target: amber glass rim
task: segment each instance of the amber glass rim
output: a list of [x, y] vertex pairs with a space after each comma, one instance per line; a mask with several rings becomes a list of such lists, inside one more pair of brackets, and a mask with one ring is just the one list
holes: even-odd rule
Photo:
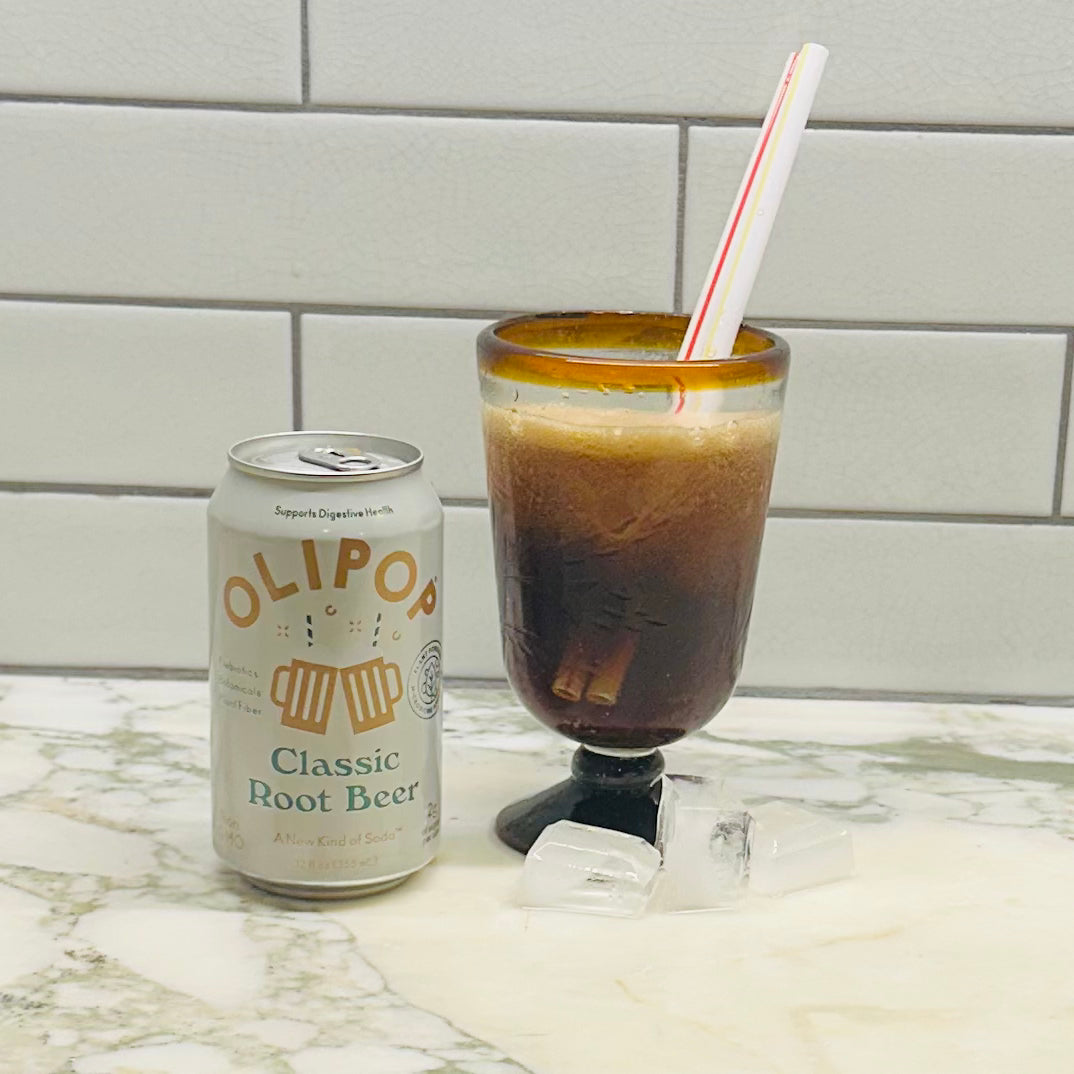
[[789, 345], [773, 332], [742, 324], [732, 356], [726, 359], [678, 361], [592, 357], [570, 353], [571, 348], [659, 349], [677, 352], [690, 318], [682, 314], [624, 311], [568, 311], [517, 316], [497, 322], [483, 329], [476, 340], [480, 372], [515, 381], [556, 386], [599, 386], [664, 391], [668, 390], [743, 387], [781, 380], [786, 374], [789, 358]]

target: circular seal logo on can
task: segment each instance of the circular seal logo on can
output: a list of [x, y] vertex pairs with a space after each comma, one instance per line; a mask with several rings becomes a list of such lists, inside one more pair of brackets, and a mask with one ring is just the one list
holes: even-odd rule
[[421, 719], [432, 719], [439, 709], [441, 694], [441, 644], [437, 641], [432, 641], [421, 650], [414, 662], [408, 678], [408, 699], [413, 710]]

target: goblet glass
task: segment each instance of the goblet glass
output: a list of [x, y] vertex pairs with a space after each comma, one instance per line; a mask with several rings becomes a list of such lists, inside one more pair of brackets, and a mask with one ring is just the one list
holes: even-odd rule
[[524, 316], [492, 324], [478, 338], [478, 360], [504, 661], [510, 682], [526, 708], [543, 723], [578, 743], [569, 780], [501, 810], [495, 827], [502, 841], [524, 853], [545, 826], [561, 818], [616, 829], [654, 841], [663, 759], [658, 749], [705, 725], [729, 699], [741, 667], [776, 450], [790, 348], [774, 334], [743, 326], [728, 360], [674, 361], [688, 322], [683, 315], [585, 311]]

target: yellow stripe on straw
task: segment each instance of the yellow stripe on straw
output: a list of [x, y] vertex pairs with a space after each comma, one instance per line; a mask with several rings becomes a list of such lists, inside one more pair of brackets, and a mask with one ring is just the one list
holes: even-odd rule
[[[707, 359], [721, 360], [732, 356], [734, 344], [791, 171], [829, 53], [822, 45], [807, 43], [787, 60], [736, 196], [677, 356], [678, 360]], [[679, 396], [677, 410], [682, 410], [687, 402], [685, 390]], [[697, 409], [697, 401], [690, 399], [690, 409]]]
[[790, 110], [801, 84], [802, 73], [805, 68], [804, 60], [811, 45], [805, 45], [802, 51], [801, 61], [796, 69], [781, 109], [774, 137], [766, 149], [765, 160], [759, 182], [752, 193], [751, 206], [747, 213], [746, 226], [741, 229], [736, 237], [734, 258], [726, 273], [719, 304], [710, 321], [710, 326], [700, 355], [703, 359], [711, 357], [712, 342], [726, 308], [733, 282], [747, 244], [748, 237], [757, 219], [757, 211], [769, 177], [779, 144], [784, 132]]

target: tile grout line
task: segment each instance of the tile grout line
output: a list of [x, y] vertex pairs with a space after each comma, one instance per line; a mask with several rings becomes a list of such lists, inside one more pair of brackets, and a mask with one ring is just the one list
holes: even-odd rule
[[[319, 314], [358, 317], [370, 316], [454, 319], [496, 320], [523, 312], [519, 309], [496, 308], [368, 305], [311, 301], [251, 300], [175, 297], [106, 295], [2, 291], [0, 302], [69, 305], [129, 306], [179, 310]], [[772, 328], [796, 328], [841, 331], [871, 331], [1047, 335], [1067, 335], [1069, 331], [1062, 323], [1003, 324], [908, 321], [904, 322], [843, 319], [813, 319], [757, 316], [749, 318], [752, 324]]]
[[675, 255], [673, 293], [673, 308], [675, 312], [683, 312], [684, 242], [686, 206], [686, 195], [689, 139], [688, 126], [685, 122], [680, 122], [678, 133], [678, 161], [675, 242]]
[[304, 429], [303, 400], [302, 357], [302, 335], [301, 316], [298, 311], [292, 311], [290, 315], [291, 323], [291, 379], [292, 401], [292, 425], [295, 430]]
[[737, 687], [733, 696], [765, 699], [860, 701], [942, 704], [993, 705], [1014, 705], [1036, 707], [1074, 707], [1074, 697], [1067, 695], [1010, 695], [972, 692], [963, 693], [955, 692], [829, 687], [820, 688], [765, 686]]
[[[1021, 125], [1015, 124], [936, 123], [904, 121], [835, 120], [811, 119], [806, 129], [874, 133], [920, 133], [985, 135], [1068, 136], [1074, 132], [1074, 127], [1063, 125], [1031, 124]], [[689, 124], [701, 127], [731, 127], [760, 126], [763, 118], [737, 117], [714, 117], [698, 116], [688, 118]]]
[[154, 679], [192, 681], [205, 681], [208, 677], [208, 668], [173, 668], [157, 666], [119, 666], [113, 667], [66, 665], [34, 665], [0, 664], [0, 675], [103, 679], [107, 678], [126, 679]]
[[1067, 448], [1069, 436], [1069, 427], [1072, 387], [1072, 378], [1074, 378], [1074, 328], [1067, 335], [1063, 382], [1060, 397], [1060, 408], [1055, 471], [1055, 481], [1053, 490], [1052, 511], [1053, 518], [1060, 519], [1062, 514]]
[[489, 500], [485, 497], [456, 497], [444, 496], [439, 498], [442, 506], [456, 508], [476, 508], [484, 510], [489, 507]]
[[[1074, 527], [1074, 517], [1044, 515], [1040, 516], [973, 513], [906, 512], [846, 509], [820, 509], [785, 507], [771, 507], [768, 518], [794, 520], [840, 522], [870, 521], [904, 523], [1067, 528]], [[106, 496], [123, 496], [166, 499], [170, 498], [205, 499], [212, 495], [212, 488], [80, 482], [0, 481], [0, 494], [16, 494]], [[443, 496], [439, 498], [444, 507], [485, 510], [488, 506], [487, 497]]]
[[517, 314], [519, 310], [445, 307], [420, 307], [377, 305], [359, 305], [325, 302], [298, 302], [282, 300], [244, 300], [174, 297], [42, 293], [0, 292], [0, 302], [19, 302], [64, 305], [130, 306], [182, 310], [287, 313], [292, 312], [349, 316], [387, 316], [455, 319], [482, 319], [495, 320]]
[[750, 318], [751, 323], [772, 328], [867, 331], [919, 332], [987, 334], [1024, 334], [1065, 335], [1067, 330], [1064, 324], [1019, 324], [1007, 323], [1001, 324], [913, 321], [885, 321], [842, 319], [769, 317], [757, 316]]
[[796, 520], [900, 522], [918, 524], [923, 523], [965, 525], [1055, 527], [1074, 526], [1074, 518], [1055, 517], [1050, 514], [1038, 515], [1009, 515], [984, 513], [914, 512], [891, 511], [864, 509], [829, 509], [790, 507], [770, 507], [768, 518]]
[[310, 54], [309, 31], [309, 15], [308, 0], [300, 0], [299, 10], [300, 26], [300, 92], [302, 105], [306, 107], [310, 106]]
[[[109, 483], [25, 481], [0, 480], [0, 494], [47, 495], [73, 495], [114, 497], [123, 496], [167, 499], [171, 498], [194, 499], [208, 499], [214, 491], [208, 487], [137, 485]], [[443, 507], [487, 509], [488, 499], [483, 497], [460, 497], [444, 496], [439, 498]]]
[[167, 498], [206, 499], [212, 495], [213, 488], [177, 486], [129, 485], [125, 484], [80, 482], [0, 481], [0, 493], [81, 495], [86, 496], [121, 496]]
[[[324, 104], [304, 100], [300, 103], [215, 100], [211, 101], [176, 98], [149, 98], [23, 93], [0, 93], [0, 103], [50, 104], [176, 110], [277, 114], [314, 114], [428, 118], [669, 125], [684, 124], [701, 127], [759, 127], [764, 116], [684, 114], [571, 110], [540, 110], [419, 106]], [[1048, 136], [1068, 136], [1074, 133], [1074, 126], [1055, 124], [954, 123], [899, 121], [818, 119], [809, 121], [809, 129], [859, 132]], [[308, 48], [308, 22], [305, 27]]]
[[[760, 699], [819, 700], [901, 703], [987, 705], [1010, 705], [1032, 707], [1074, 707], [1074, 697], [1066, 695], [1006, 695], [1002, 694], [829, 687], [825, 688], [764, 686], [740, 686], [733, 696]], [[207, 668], [147, 666], [42, 665], [0, 664], [0, 675], [9, 676], [138, 679], [165, 679], [191, 681], [204, 681], [209, 677]], [[453, 676], [444, 676], [444, 685], [450, 689], [510, 689], [505, 678]]]

